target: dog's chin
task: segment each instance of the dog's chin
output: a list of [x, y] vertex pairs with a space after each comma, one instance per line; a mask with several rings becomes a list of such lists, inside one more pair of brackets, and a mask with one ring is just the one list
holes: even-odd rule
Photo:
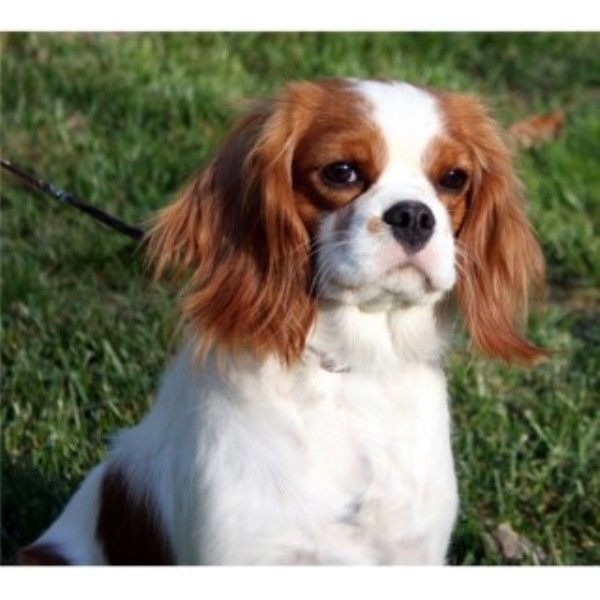
[[380, 312], [405, 307], [431, 305], [437, 302], [451, 286], [442, 285], [434, 281], [430, 276], [417, 266], [411, 264], [389, 270], [377, 279], [373, 281], [359, 282], [342, 282], [332, 278], [326, 287], [319, 292], [322, 299], [346, 305], [354, 305], [367, 312]]

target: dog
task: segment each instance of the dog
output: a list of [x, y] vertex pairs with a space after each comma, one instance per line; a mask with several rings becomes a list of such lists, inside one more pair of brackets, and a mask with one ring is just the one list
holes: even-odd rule
[[443, 361], [457, 309], [475, 349], [491, 357], [532, 365], [546, 354], [518, 331], [531, 291], [545, 279], [542, 254], [524, 210], [522, 192], [500, 129], [478, 98], [392, 81], [334, 79], [290, 83], [270, 101], [256, 104], [234, 128], [214, 158], [192, 178], [172, 204], [158, 213], [147, 235], [148, 257], [157, 277], [168, 275], [181, 283], [182, 347], [166, 371], [153, 408], [140, 424], [117, 435], [106, 460], [92, 470], [59, 517], [39, 539], [20, 553], [23, 564], [236, 565], [396, 565], [445, 563], [458, 504]]

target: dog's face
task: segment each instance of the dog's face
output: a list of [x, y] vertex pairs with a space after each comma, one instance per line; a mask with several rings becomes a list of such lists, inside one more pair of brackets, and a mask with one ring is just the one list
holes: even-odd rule
[[498, 128], [478, 101], [467, 96], [429, 91], [403, 83], [345, 80], [323, 82], [290, 84], [275, 100], [256, 109], [237, 126], [213, 161], [192, 180], [174, 204], [160, 213], [150, 235], [150, 252], [160, 274], [169, 265], [191, 274], [183, 304], [184, 316], [201, 330], [204, 349], [214, 346], [230, 352], [244, 348], [260, 356], [272, 352], [289, 362], [300, 356], [320, 300], [355, 305], [370, 312], [435, 302], [456, 286], [457, 299], [475, 346], [491, 355], [530, 362], [542, 353], [517, 334], [514, 321], [525, 306], [530, 284], [542, 279], [544, 262], [523, 211], [519, 186]]
[[458, 227], [462, 221], [473, 165], [458, 143], [454, 147], [444, 131], [443, 117], [435, 97], [407, 84], [360, 82], [351, 85], [345, 92], [350, 98], [338, 97], [324, 126], [318, 122], [309, 128], [300, 146], [295, 166], [296, 180], [309, 201], [328, 207], [321, 215], [314, 237], [316, 252], [316, 285], [320, 296], [344, 303], [358, 305], [367, 310], [386, 310], [395, 306], [431, 302], [453, 287], [455, 280], [455, 247], [452, 214]]

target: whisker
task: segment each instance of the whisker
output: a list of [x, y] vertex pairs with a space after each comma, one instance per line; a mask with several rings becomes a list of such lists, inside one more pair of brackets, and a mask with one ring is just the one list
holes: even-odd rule
[[315, 292], [326, 287], [331, 279], [332, 273], [336, 266], [331, 258], [326, 258], [322, 264], [318, 265], [314, 276], [310, 291], [311, 296]]

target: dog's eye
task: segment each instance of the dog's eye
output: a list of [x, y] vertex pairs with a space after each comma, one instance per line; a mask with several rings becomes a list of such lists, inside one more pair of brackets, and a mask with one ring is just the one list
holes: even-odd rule
[[336, 187], [343, 187], [353, 185], [361, 181], [361, 177], [357, 168], [350, 163], [344, 162], [336, 162], [325, 167], [322, 171], [322, 176], [326, 184]]
[[468, 180], [468, 175], [466, 171], [456, 168], [458, 169], [451, 169], [444, 174], [439, 181], [440, 186], [449, 191], [456, 192], [462, 191], [466, 185]]

